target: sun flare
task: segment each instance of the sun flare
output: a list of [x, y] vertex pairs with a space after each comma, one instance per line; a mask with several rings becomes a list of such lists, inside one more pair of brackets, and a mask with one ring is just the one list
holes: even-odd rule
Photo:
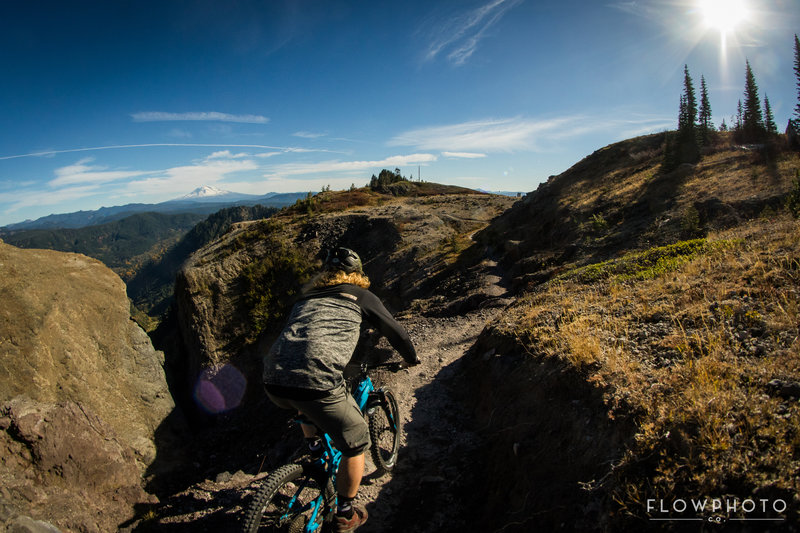
[[704, 17], [705, 23], [709, 28], [717, 29], [723, 35], [731, 33], [735, 30], [737, 26], [745, 20], [747, 16], [747, 10], [745, 6], [744, 0], [700, 0], [700, 7]]

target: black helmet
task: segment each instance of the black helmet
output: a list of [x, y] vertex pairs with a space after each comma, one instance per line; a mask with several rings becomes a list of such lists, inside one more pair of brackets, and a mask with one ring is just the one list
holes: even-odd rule
[[363, 273], [361, 258], [352, 250], [344, 247], [340, 247], [330, 250], [326, 259], [325, 264], [328, 268], [341, 270], [347, 273], [358, 272]]

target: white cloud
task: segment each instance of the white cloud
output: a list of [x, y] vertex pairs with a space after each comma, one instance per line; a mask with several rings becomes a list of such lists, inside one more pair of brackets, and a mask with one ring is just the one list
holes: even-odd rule
[[49, 182], [50, 187], [59, 187], [67, 185], [86, 184], [91, 183], [98, 184], [111, 182], [128, 179], [146, 174], [148, 172], [140, 171], [107, 171], [106, 167], [98, 166], [89, 166], [87, 163], [93, 162], [93, 158], [84, 158], [74, 164], [59, 168], [55, 170], [56, 178]]
[[[489, 153], [524, 151], [542, 152], [557, 149], [567, 140], [603, 131], [621, 139], [664, 130], [674, 126], [672, 117], [656, 116], [638, 116], [624, 110], [617, 110], [605, 115], [576, 115], [543, 119], [514, 118], [479, 120], [455, 124], [420, 128], [401, 133], [388, 141], [388, 146], [411, 146], [418, 150], [440, 150], [443, 157], [477, 158], [484, 157]], [[618, 117], [632, 116], [626, 120]]]
[[218, 112], [191, 112], [179, 113], [152, 111], [132, 113], [131, 115], [134, 121], [139, 122], [183, 121], [204, 121], [227, 122], [264, 124], [268, 122], [269, 118], [259, 115], [236, 115]]
[[329, 161], [310, 163], [289, 163], [275, 166], [264, 176], [268, 178], [338, 172], [347, 172], [383, 168], [399, 168], [410, 165], [417, 165], [436, 161], [437, 157], [431, 154], [419, 153], [416, 154], [392, 156], [381, 160], [361, 161]]
[[79, 186], [62, 187], [56, 190], [21, 190], [10, 193], [4, 193], [0, 194], [0, 204], [12, 204], [5, 210], [4, 214], [14, 213], [22, 209], [33, 207], [60, 205], [75, 201], [79, 201], [87, 197], [98, 194], [99, 185], [85, 185]]
[[247, 157], [250, 157], [250, 154], [242, 152], [237, 154], [232, 153], [230, 150], [225, 150], [214, 152], [205, 158], [206, 160], [217, 159], [239, 159]]
[[507, 11], [519, 4], [523, 0], [492, 0], [485, 4], [445, 23], [444, 27], [438, 26], [435, 31], [435, 38], [430, 44], [425, 55], [426, 60], [431, 61], [441, 54], [446, 54], [447, 59], [455, 65], [462, 65], [474, 54], [480, 42], [485, 36], [488, 29], [500, 20]]
[[580, 117], [566, 117], [543, 120], [518, 118], [481, 120], [450, 125], [421, 128], [402, 133], [389, 141], [389, 146], [412, 146], [424, 150], [436, 150], [450, 152], [509, 152], [519, 150], [535, 150], [537, 141], [546, 136], [550, 137], [555, 134], [563, 134], [572, 130], [578, 123]]
[[446, 151], [442, 152], [442, 156], [450, 158], [458, 158], [471, 159], [484, 158], [488, 155], [482, 153], [466, 152], [450, 152]]
[[59, 154], [111, 150], [134, 149], [161, 147], [187, 147], [191, 148], [202, 147], [229, 148], [251, 148], [258, 149], [279, 150], [285, 153], [293, 152], [297, 153], [308, 152], [335, 153], [346, 153], [344, 152], [322, 149], [313, 149], [293, 147], [279, 147], [266, 145], [250, 144], [215, 144], [193, 143], [148, 143], [144, 144], [118, 145], [112, 145], [92, 147], [55, 150], [51, 150], [4, 156], [0, 156], [0, 160], [7, 160], [31, 157], [47, 157]]

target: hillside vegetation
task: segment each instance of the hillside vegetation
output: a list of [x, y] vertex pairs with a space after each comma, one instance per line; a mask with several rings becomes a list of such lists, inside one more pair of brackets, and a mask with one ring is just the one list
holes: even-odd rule
[[[635, 530], [680, 524], [652, 519], [713, 518], [734, 527], [741, 518], [775, 518], [774, 526], [788, 530], [797, 521], [799, 480], [800, 398], [800, 223], [785, 206], [800, 194], [796, 177], [800, 162], [797, 152], [738, 147], [723, 135], [696, 165], [684, 165], [670, 173], [661, 173], [659, 148], [664, 136], [655, 135], [612, 145], [594, 153], [517, 204], [481, 236], [483, 242], [503, 242], [505, 264], [521, 291], [518, 300], [485, 329], [471, 357], [471, 380], [483, 394], [474, 394], [475, 404], [489, 433], [486, 498], [490, 500], [487, 516], [512, 507], [517, 513], [510, 530], [522, 531], [534, 524], [554, 528], [565, 522], [565, 505], [579, 511], [570, 523], [580, 529]], [[689, 501], [709, 501], [704, 512], [680, 506]], [[746, 501], [766, 501], [753, 510]], [[724, 507], [712, 509], [715, 500]]]

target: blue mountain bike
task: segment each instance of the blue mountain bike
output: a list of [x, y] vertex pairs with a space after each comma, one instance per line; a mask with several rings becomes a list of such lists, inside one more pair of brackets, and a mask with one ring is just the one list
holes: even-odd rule
[[[256, 493], [245, 514], [241, 531], [247, 533], [263, 532], [310, 533], [319, 531], [333, 522], [336, 506], [336, 477], [342, 455], [335, 447], [329, 435], [323, 434], [323, 451], [321, 457], [284, 465], [274, 470], [266, 479]], [[368, 365], [361, 362], [359, 374], [350, 382], [355, 384], [350, 390], [363, 414], [367, 419], [371, 438], [370, 453], [376, 468], [382, 473], [390, 472], [396, 464], [400, 442], [401, 422], [397, 402], [391, 390], [385, 387], [375, 389], [372, 381], [367, 374]], [[398, 366], [390, 363], [376, 366]]]

